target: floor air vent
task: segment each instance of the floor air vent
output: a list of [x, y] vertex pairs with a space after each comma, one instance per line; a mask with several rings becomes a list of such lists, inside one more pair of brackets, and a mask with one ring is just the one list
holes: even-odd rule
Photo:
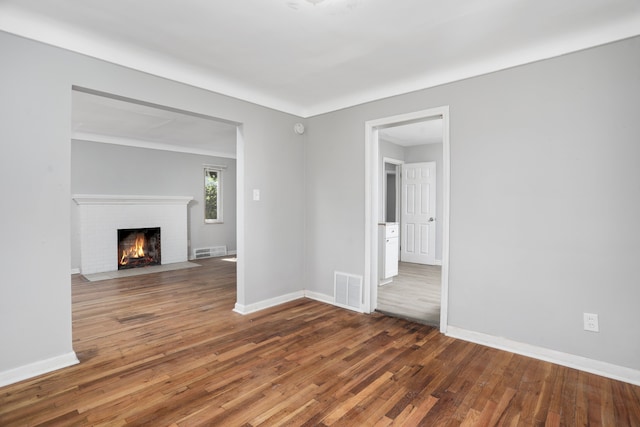
[[362, 284], [363, 280], [361, 276], [338, 272], [334, 272], [334, 301], [336, 305], [357, 311], [362, 312]]
[[227, 256], [227, 246], [217, 246], [215, 247], [197, 248], [193, 250], [193, 259], [198, 259], [214, 257]]

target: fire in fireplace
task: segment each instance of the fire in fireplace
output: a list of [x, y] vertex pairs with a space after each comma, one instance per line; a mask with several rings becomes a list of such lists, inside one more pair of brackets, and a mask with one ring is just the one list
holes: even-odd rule
[[161, 251], [160, 228], [155, 226], [155, 228], [123, 229], [118, 229], [118, 270], [125, 269], [142, 267], [161, 264]]

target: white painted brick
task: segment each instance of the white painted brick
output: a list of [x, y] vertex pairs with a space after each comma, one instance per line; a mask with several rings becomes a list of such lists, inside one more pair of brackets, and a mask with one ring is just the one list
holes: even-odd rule
[[187, 204], [177, 204], [173, 203], [165, 204], [152, 204], [80, 204], [80, 235], [81, 257], [81, 270], [83, 274], [89, 274], [117, 270], [117, 230], [129, 228], [161, 227], [162, 264], [187, 261], [188, 254], [187, 241]]

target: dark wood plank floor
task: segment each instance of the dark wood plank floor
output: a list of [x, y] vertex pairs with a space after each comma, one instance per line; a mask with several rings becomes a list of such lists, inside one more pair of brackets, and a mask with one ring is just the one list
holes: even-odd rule
[[79, 276], [73, 277], [73, 322], [74, 346], [81, 364], [0, 389], [0, 426], [44, 425], [59, 426], [109, 425], [182, 426], [333, 425], [356, 426], [383, 425], [424, 426], [549, 425], [640, 426], [640, 387], [442, 336], [435, 328], [380, 314], [362, 315], [305, 298], [243, 317], [231, 311], [235, 302], [235, 263], [220, 259], [202, 260], [203, 267], [100, 282], [88, 283]]

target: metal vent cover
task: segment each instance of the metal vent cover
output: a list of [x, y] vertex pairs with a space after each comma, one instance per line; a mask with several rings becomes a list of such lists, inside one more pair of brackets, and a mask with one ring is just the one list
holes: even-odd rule
[[225, 256], [227, 255], [227, 246], [217, 246], [215, 247], [195, 248], [193, 251], [193, 259], [198, 259], [214, 257]]
[[362, 312], [363, 291], [362, 286], [363, 280], [362, 276], [335, 271], [334, 274], [334, 303], [339, 306], [357, 311]]

